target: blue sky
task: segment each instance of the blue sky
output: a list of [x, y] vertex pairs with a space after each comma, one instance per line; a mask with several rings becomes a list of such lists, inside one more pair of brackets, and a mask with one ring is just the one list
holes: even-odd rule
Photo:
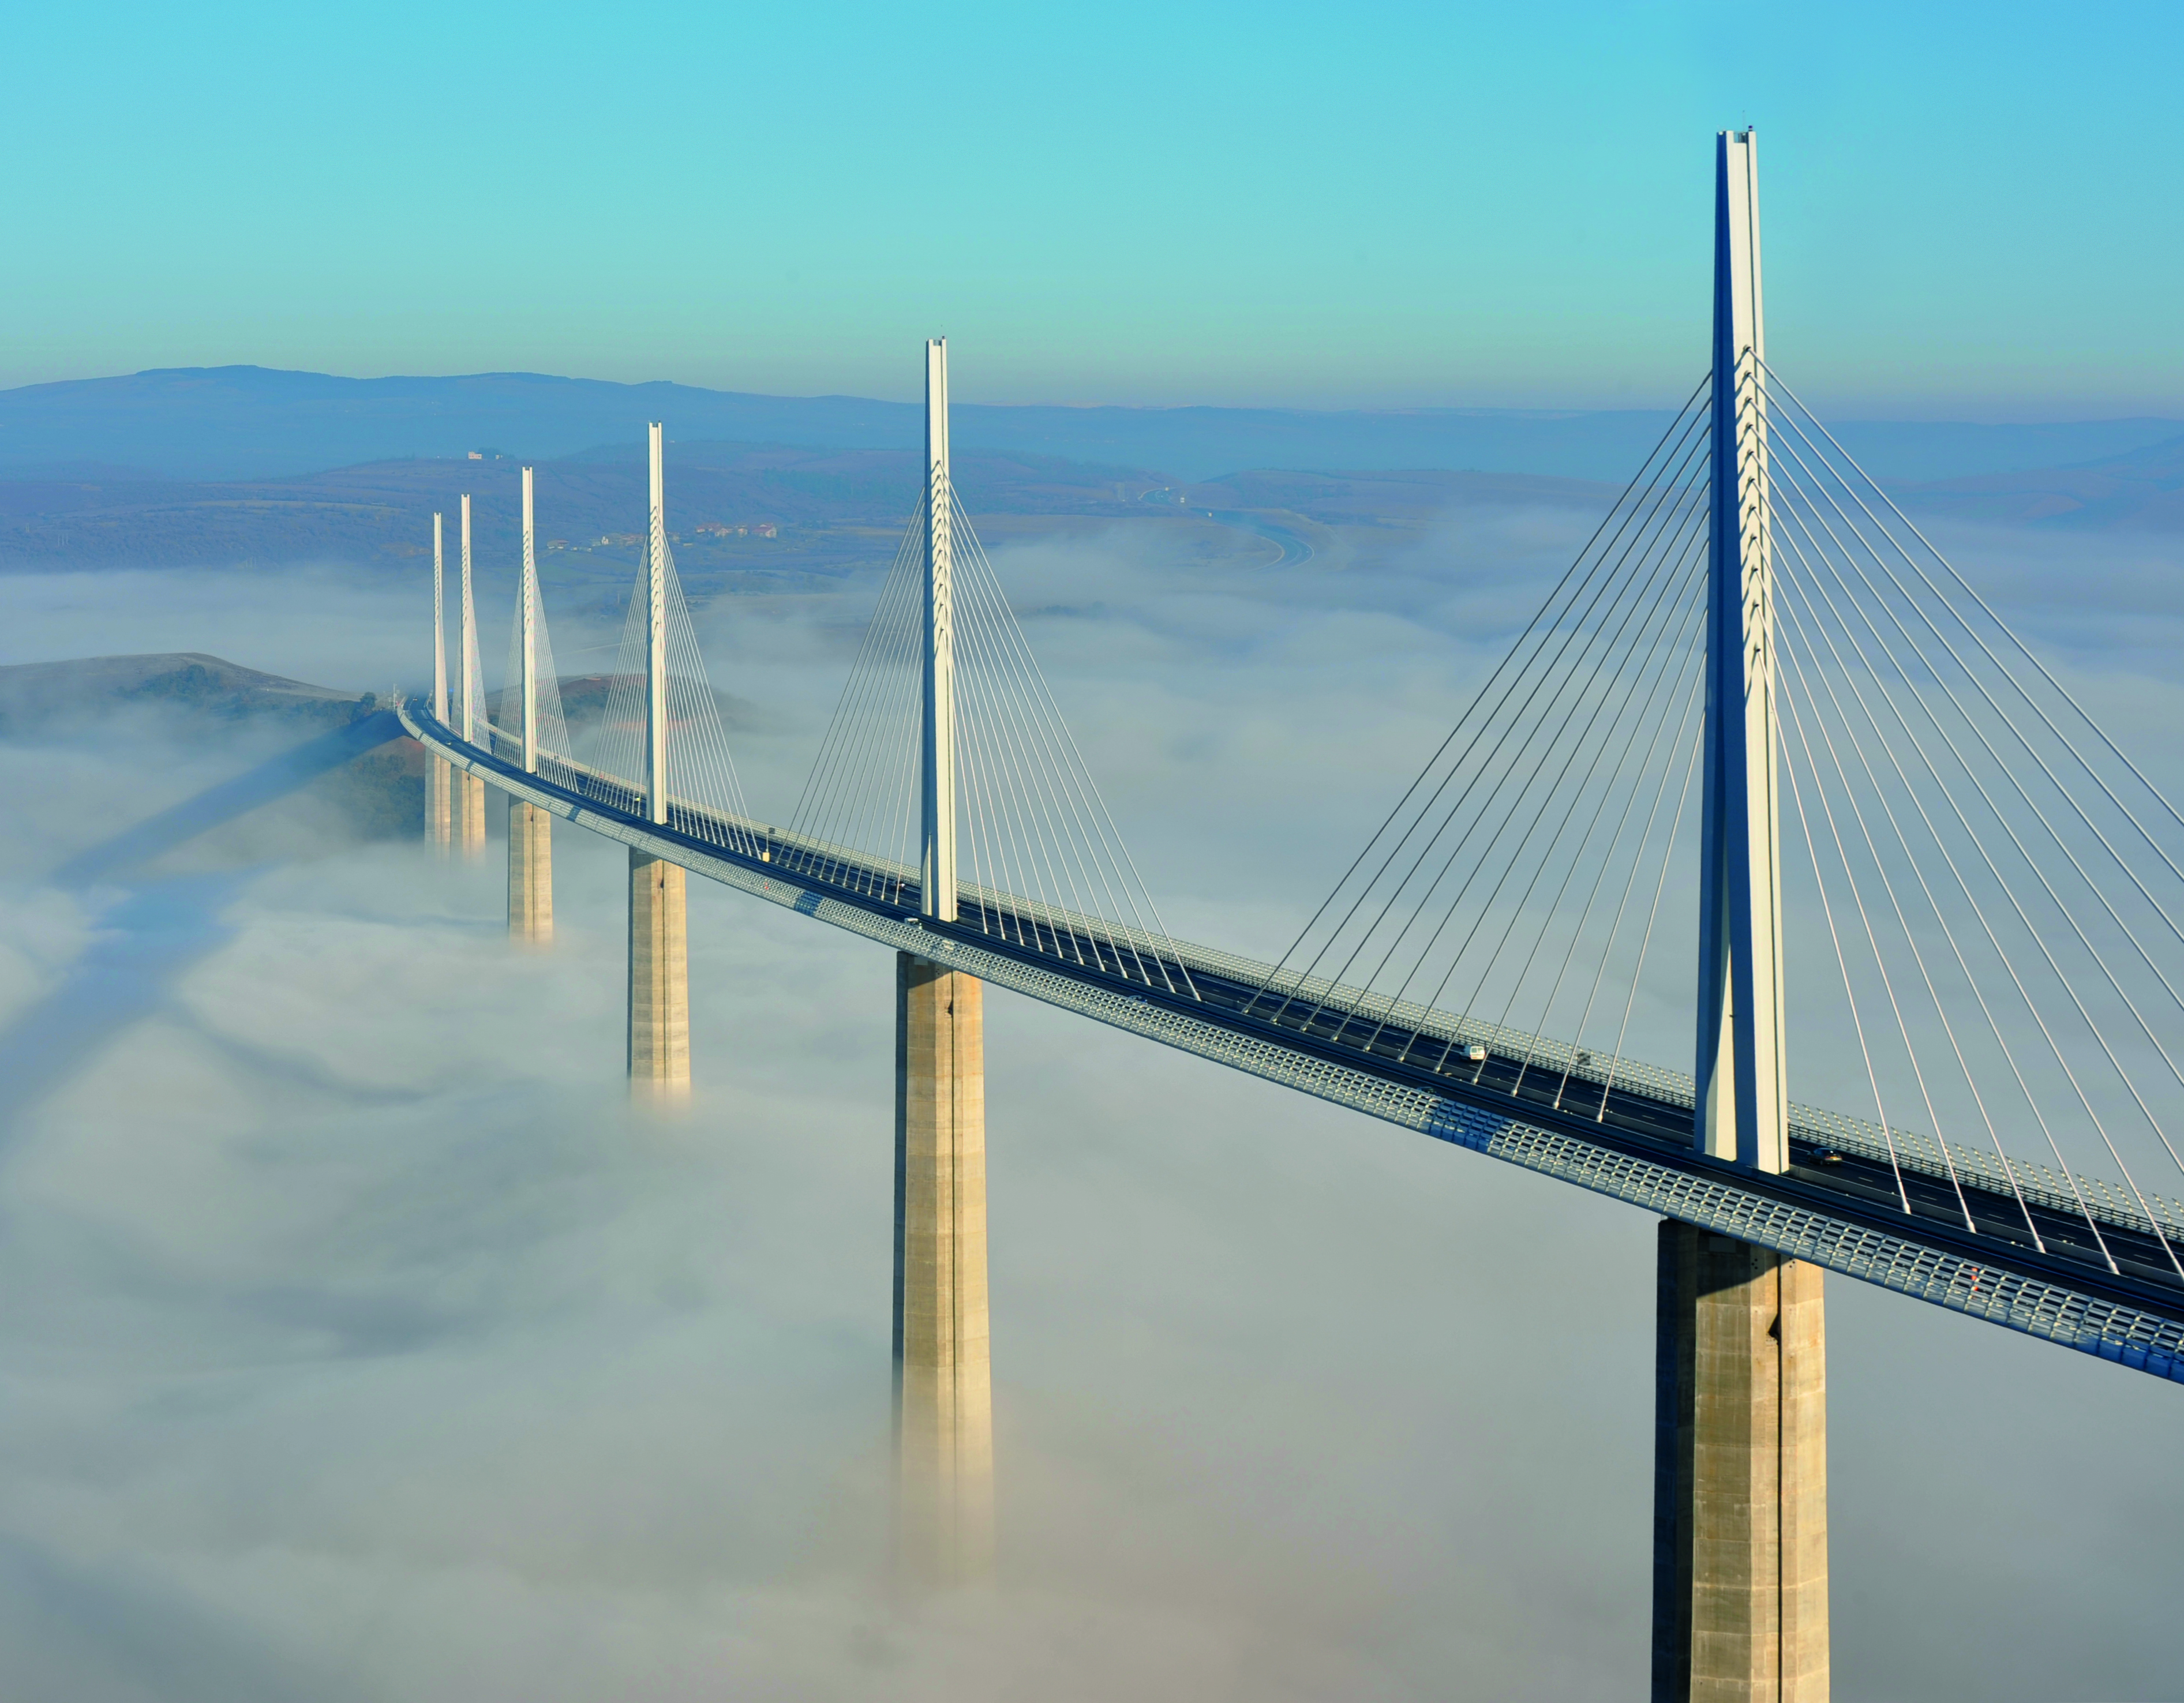
[[1040, 5], [142, 7], [15, 7], [0, 138], [11, 165], [0, 259], [1, 385], [181, 365], [249, 362], [363, 375], [521, 369], [774, 392], [911, 395], [921, 381], [916, 339], [945, 330], [965, 399], [1384, 405], [1656, 405], [1680, 397], [1703, 365], [1712, 132], [1749, 121], [1760, 126], [1771, 353], [1808, 395], [1864, 414], [2031, 419], [2183, 410], [2174, 174], [2184, 109], [2170, 85], [2184, 35], [2176, 7], [1879, 4], [1147, 5]]

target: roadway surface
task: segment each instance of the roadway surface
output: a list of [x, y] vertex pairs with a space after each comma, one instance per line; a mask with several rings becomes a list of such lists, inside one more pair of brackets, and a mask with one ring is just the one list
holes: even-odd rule
[[[921, 922], [916, 879], [852, 851], [815, 846], [755, 823], [735, 821], [676, 805], [660, 836], [771, 877], [783, 877], [840, 901], [1091, 985], [1178, 1011], [1202, 1022], [1691, 1174], [1734, 1177], [1736, 1187], [1848, 1222], [2174, 1320], [2184, 1320], [2184, 1288], [2169, 1250], [2148, 1226], [2096, 1206], [2092, 1218], [1942, 1172], [1905, 1160], [1899, 1166], [1836, 1148], [1821, 1134], [1791, 1127], [1790, 1169], [1776, 1177], [1724, 1164], [1693, 1149], [1691, 1108], [1629, 1083], [1615, 1083], [1497, 1050], [1474, 1062], [1462, 1043], [1351, 1007], [1284, 1000], [1218, 963], [1222, 956], [1172, 943], [1165, 952], [1104, 929], [1095, 920], [1055, 915], [1009, 899], [962, 894], [956, 923]], [[549, 758], [529, 776], [489, 756], [488, 765], [582, 806], [647, 826], [640, 793], [623, 782]]]

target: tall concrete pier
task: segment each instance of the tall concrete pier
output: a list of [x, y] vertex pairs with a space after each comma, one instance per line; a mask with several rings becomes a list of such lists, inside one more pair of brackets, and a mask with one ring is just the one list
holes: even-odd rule
[[894, 1292], [895, 1422], [898, 1469], [898, 1555], [905, 1580], [925, 1587], [972, 1583], [991, 1578], [994, 1556], [993, 1458], [987, 1255], [982, 985], [976, 978], [904, 951], [897, 958]]
[[465, 772], [453, 776], [460, 804], [459, 842], [463, 858], [472, 862], [483, 857], [487, 841], [485, 818], [485, 783], [480, 776]]
[[627, 1067], [633, 1097], [674, 1099], [687, 1094], [690, 1082], [686, 871], [680, 866], [632, 849], [629, 857], [630, 904]]
[[1830, 1684], [1824, 1316], [1820, 1268], [1670, 1220], [1659, 1227], [1652, 1698], [1657, 1703], [1826, 1703]]
[[[508, 914], [510, 938], [531, 945], [549, 944], [553, 937], [551, 814], [536, 805], [511, 797], [508, 821]], [[534, 468], [522, 468], [522, 558], [519, 588], [519, 663], [520, 721], [521, 760], [525, 773], [536, 774], [538, 767], [537, 646], [538, 603], [533, 526]]]
[[437, 757], [428, 757], [426, 765], [424, 838], [443, 859], [448, 854], [452, 839], [452, 812], [453, 771], [450, 764]]
[[[632, 1095], [671, 1100], [687, 1094], [690, 1082], [686, 876], [682, 867], [631, 849], [628, 977], [628, 1068]], [[663, 826], [668, 821], [666, 590], [663, 426], [655, 422], [649, 426], [649, 515], [645, 589], [648, 640], [645, 759], [645, 810], [648, 821]]]
[[[452, 838], [452, 766], [438, 756], [426, 758], [425, 839], [443, 858], [448, 854]], [[444, 638], [443, 516], [437, 512], [433, 515], [434, 672], [431, 708], [434, 719], [444, 725], [447, 716], [447, 676]]]
[[[988, 1303], [982, 985], [973, 977], [910, 953], [898, 954], [894, 1338], [899, 1563], [906, 1583], [929, 1587], [976, 1583], [992, 1574], [994, 1541], [990, 1354]], [[933, 923], [952, 923], [957, 916], [955, 667], [945, 340], [928, 342], [921, 884], [922, 915]]]
[[[471, 526], [471, 497], [466, 493], [460, 500], [460, 594], [461, 654], [460, 664], [460, 698], [456, 726], [465, 742], [475, 743], [486, 729], [476, 725], [476, 710], [482, 700], [482, 682], [476, 678], [478, 662], [472, 572]], [[482, 777], [465, 771], [455, 776], [458, 840], [463, 857], [471, 861], [483, 856], [486, 843], [485, 783]]]
[[526, 801], [511, 798], [508, 804], [508, 922], [510, 938], [533, 947], [551, 944], [554, 934], [550, 813]]

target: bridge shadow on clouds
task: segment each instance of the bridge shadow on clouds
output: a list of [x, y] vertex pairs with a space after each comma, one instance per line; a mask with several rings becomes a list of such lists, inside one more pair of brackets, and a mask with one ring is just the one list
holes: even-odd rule
[[32, 1006], [0, 1039], [0, 1127], [36, 1105], [90, 1062], [114, 1036], [160, 1008], [178, 977], [230, 938], [234, 931], [220, 916], [251, 873], [240, 871], [167, 878], [134, 889], [100, 918], [99, 931], [90, 948], [43, 1000]]
[[38, 1104], [91, 1062], [116, 1035], [161, 1009], [179, 977], [233, 936], [224, 911], [257, 871], [250, 869], [133, 878], [144, 865], [214, 827], [292, 793], [326, 772], [400, 735], [399, 721], [383, 710], [304, 743], [73, 857], [53, 873], [53, 884], [75, 889], [120, 888], [121, 898], [99, 915], [92, 943], [52, 991], [0, 1034], [0, 1129]]
[[346, 1677], [265, 1651], [207, 1610], [167, 1587], [153, 1571], [117, 1558], [59, 1560], [8, 1535], [0, 1535], [0, 1633], [17, 1651], [35, 1643], [40, 1647], [25, 1667], [11, 1668], [10, 1695], [128, 1697], [154, 1695], [182, 1702], [259, 1703], [307, 1695], [333, 1700], [363, 1695]]

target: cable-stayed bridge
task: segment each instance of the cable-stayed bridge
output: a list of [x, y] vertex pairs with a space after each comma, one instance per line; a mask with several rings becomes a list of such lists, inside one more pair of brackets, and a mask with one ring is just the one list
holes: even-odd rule
[[[501, 754], [464, 742], [415, 704], [404, 705], [404, 725], [461, 771], [541, 810], [865, 937], [932, 954], [1002, 985], [1177, 1047], [1654, 1208], [1686, 1216], [1869, 1280], [2171, 1377], [2184, 1376], [2184, 1295], [2171, 1257], [2184, 1218], [2171, 1200], [2036, 1157], [1968, 1145], [1839, 1110], [1792, 1104], [1787, 1121], [1789, 1163], [1778, 1172], [1728, 1167], [1692, 1144], [1692, 1076], [1511, 1024], [1516, 989], [1478, 1017], [1294, 966], [1262, 964], [1167, 936], [1136, 883], [1108, 865], [1098, 889], [1140, 899], [1145, 922], [961, 878], [954, 920], [924, 913], [920, 866], [905, 858], [671, 794], [662, 822], [648, 819], [645, 787], [614, 771], [546, 751], [527, 773], [497, 732]], [[1666, 824], [1694, 769], [1695, 694], [1687, 689], [1671, 756], [1584, 803], [1597, 830], [1612, 802], [1632, 842], [1661, 853], [1649, 870], [1600, 864], [1584, 877], [1585, 897], [1614, 899], [1623, 914], [1598, 933], [1642, 958], [1651, 945], [1630, 938], [1658, 916], [1674, 836]], [[1549, 950], [1570, 992], [1607, 985], [1607, 954], [1570, 974], [1581, 927], [1562, 942], [1538, 931], [1524, 955]], [[1577, 865], [1556, 871], [1544, 854], [1525, 865], [1525, 884], [1569, 891]], [[900, 810], [908, 784], [852, 797], [852, 806]], [[1379, 837], [1408, 852], [1434, 837], [1390, 826]], [[1636, 995], [1635, 976], [1613, 991], [1618, 1027]], [[994, 860], [1017, 867], [1020, 854], [1005, 846]], [[615, 731], [633, 742], [641, 717]]]
[[1766, 358], [1753, 137], [1719, 139], [1713, 360], [1658, 443], [1458, 721], [1273, 964], [1173, 938], [1136, 867], [950, 481], [945, 343], [928, 345], [926, 479], [807, 784], [780, 825], [748, 806], [674, 569], [661, 428], [653, 427], [648, 537], [604, 718], [573, 728], [560, 704], [532, 546], [532, 477], [525, 471], [522, 573], [500, 690], [486, 691], [465, 500], [450, 677], [442, 520], [435, 515], [435, 683], [397, 714], [432, 755], [426, 834], [442, 847], [482, 850], [486, 788], [509, 799], [510, 933], [535, 945], [551, 938], [551, 821], [621, 840], [630, 854], [629, 1075], [639, 1093], [672, 1099], [690, 1077], [683, 883], [692, 871], [897, 949], [896, 1337], [905, 1552], [941, 1577], [975, 1578], [990, 1564], [991, 1494], [981, 1000], [988, 982], [1661, 1214], [1654, 1695], [1825, 1697], [1827, 1668], [1823, 1270], [1838, 1272], [2167, 1378], [2184, 1380], [2184, 815], [1841, 447]]

